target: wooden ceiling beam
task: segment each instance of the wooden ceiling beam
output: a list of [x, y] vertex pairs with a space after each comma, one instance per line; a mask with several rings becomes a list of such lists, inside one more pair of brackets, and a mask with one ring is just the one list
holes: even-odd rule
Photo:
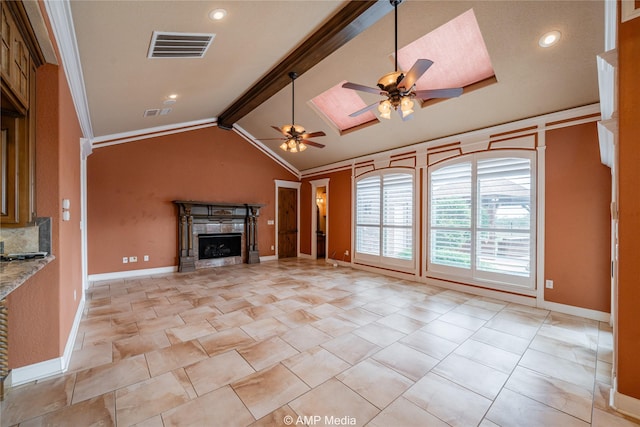
[[217, 123], [220, 128], [230, 130], [235, 123], [285, 87], [291, 82], [288, 73], [294, 71], [300, 76], [373, 24], [393, 9], [388, 0], [350, 1], [324, 25], [309, 37], [297, 48], [242, 95], [222, 113], [218, 116]]

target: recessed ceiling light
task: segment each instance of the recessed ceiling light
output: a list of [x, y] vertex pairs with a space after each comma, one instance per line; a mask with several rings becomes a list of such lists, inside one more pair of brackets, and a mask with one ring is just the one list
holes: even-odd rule
[[172, 94], [167, 97], [170, 99], [175, 99], [179, 96], [176, 94]]
[[558, 31], [554, 30], [546, 33], [542, 35], [542, 36], [539, 40], [539, 45], [544, 48], [550, 47], [554, 45], [559, 41], [561, 37], [561, 33]]
[[212, 20], [217, 21], [224, 19], [227, 15], [227, 11], [224, 9], [214, 9], [216, 10], [212, 10], [209, 14], [209, 18]]

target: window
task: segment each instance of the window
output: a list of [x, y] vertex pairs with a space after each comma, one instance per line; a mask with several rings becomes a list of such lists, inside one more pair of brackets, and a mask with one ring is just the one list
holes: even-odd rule
[[429, 174], [429, 191], [428, 270], [432, 273], [440, 273], [446, 276], [462, 276], [472, 281], [499, 283], [498, 287], [513, 286], [534, 289], [534, 279], [535, 211], [533, 153], [510, 152], [471, 154], [446, 162], [432, 169]]
[[401, 267], [414, 268], [414, 241], [413, 237], [414, 223], [413, 217], [414, 207], [414, 173], [387, 171], [367, 175], [356, 182], [356, 193], [355, 260], [368, 262], [376, 264], [389, 264]]

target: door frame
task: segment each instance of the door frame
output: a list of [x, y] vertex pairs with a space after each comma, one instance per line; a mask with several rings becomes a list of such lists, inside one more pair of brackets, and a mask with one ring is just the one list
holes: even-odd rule
[[311, 186], [311, 225], [312, 223], [311, 232], [311, 256], [313, 259], [317, 259], [317, 239], [316, 235], [317, 229], [317, 224], [316, 193], [318, 188], [325, 187], [326, 191], [326, 215], [325, 248], [325, 254], [324, 259], [327, 260], [328, 256], [329, 230], [329, 184], [330, 178], [323, 178], [325, 179], [314, 180], [309, 182]]
[[298, 231], [296, 234], [296, 245], [297, 257], [300, 257], [300, 192], [301, 182], [296, 182], [281, 180], [275, 180], [275, 254], [276, 260], [278, 256], [279, 239], [278, 237], [279, 225], [279, 214], [278, 210], [279, 192], [279, 188], [290, 188], [296, 190], [296, 227]]

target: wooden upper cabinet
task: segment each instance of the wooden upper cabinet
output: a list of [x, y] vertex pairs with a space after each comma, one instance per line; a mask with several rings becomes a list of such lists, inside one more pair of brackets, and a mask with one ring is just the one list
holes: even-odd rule
[[1, 63], [0, 68], [1, 110], [0, 183], [0, 222], [3, 227], [22, 227], [33, 222], [35, 211], [35, 104], [35, 79], [36, 67], [42, 63], [38, 53], [33, 50], [37, 45], [22, 3], [15, 1], [1, 1]]
[[2, 64], [1, 69], [3, 82], [11, 91], [3, 91], [3, 95], [12, 98], [17, 98], [13, 101], [18, 101], [20, 109], [24, 113], [29, 107], [29, 82], [30, 54], [24, 40], [12, 15], [7, 6], [7, 2], [2, 2], [2, 19], [1, 23], [2, 27]]

